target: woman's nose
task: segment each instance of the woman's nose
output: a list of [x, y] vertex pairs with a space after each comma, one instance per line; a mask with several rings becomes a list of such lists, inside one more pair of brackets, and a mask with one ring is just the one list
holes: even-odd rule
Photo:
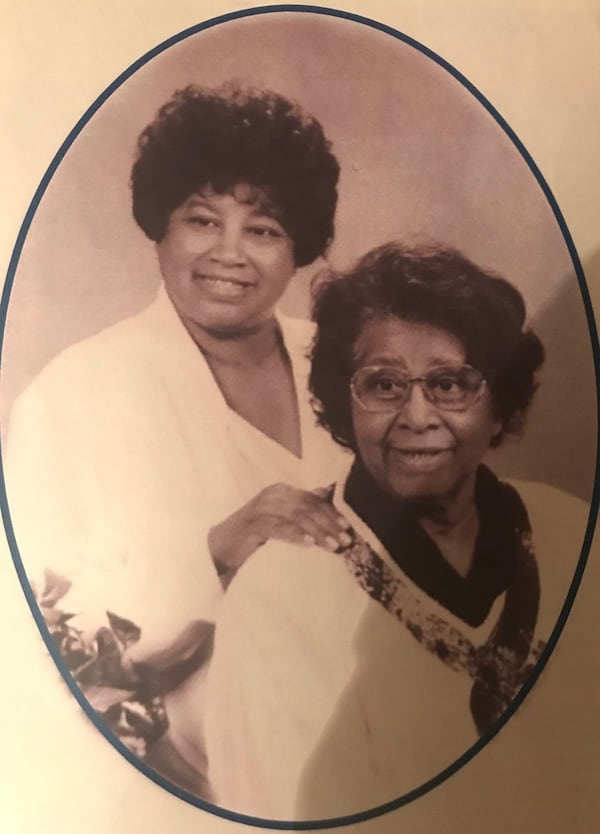
[[236, 227], [229, 227], [225, 226], [220, 231], [211, 249], [210, 255], [212, 259], [226, 266], [244, 265], [246, 259], [243, 244], [243, 236], [240, 229]]
[[406, 400], [396, 416], [396, 424], [400, 427], [407, 428], [413, 431], [423, 431], [429, 428], [438, 426], [440, 421], [439, 414], [434, 405], [427, 399], [421, 385], [413, 381]]

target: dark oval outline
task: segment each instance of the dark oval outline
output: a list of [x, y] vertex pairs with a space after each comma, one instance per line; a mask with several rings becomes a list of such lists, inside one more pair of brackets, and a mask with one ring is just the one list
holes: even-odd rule
[[486, 734], [457, 759], [434, 777], [395, 800], [360, 813], [322, 820], [304, 821], [270, 820], [237, 813], [204, 801], [173, 784], [148, 767], [115, 737], [93, 711], [60, 656], [36, 603], [24, 569], [15, 538], [8, 507], [1, 452], [0, 457], [0, 509], [13, 561], [28, 604], [45, 644], [68, 687], [86, 714], [106, 739], [135, 767], [158, 785], [179, 798], [205, 811], [233, 821], [269, 829], [288, 830], [315, 830], [336, 827], [365, 821], [397, 809], [424, 795], [445, 781], [476, 755], [499, 731], [513, 715], [537, 680], [555, 647], [564, 627], [583, 576], [593, 538], [600, 497], [600, 481], [598, 474], [600, 458], [600, 345], [591, 302], [581, 262], [561, 211], [546, 181], [525, 147], [505, 120], [482, 93], [463, 75], [439, 55], [413, 38], [387, 25], [358, 14], [313, 5], [273, 4], [227, 13], [187, 28], [162, 42], [135, 61], [108, 86], [85, 112], [66, 137], [42, 178], [23, 220], [11, 258], [0, 303], [0, 355], [1, 359], [8, 304], [18, 262], [28, 231], [38, 205], [55, 171], [78, 134], [108, 97], [141, 67], [168, 48], [194, 34], [232, 20], [271, 13], [286, 12], [321, 14], [353, 21], [386, 33], [417, 49], [452, 75], [483, 105], [511, 140], [527, 164], [551, 206], [572, 260], [584, 305], [593, 355], [596, 386], [596, 409], [597, 431], [595, 476], [589, 516], [581, 552], [566, 599], [546, 647], [529, 677], [504, 713]]

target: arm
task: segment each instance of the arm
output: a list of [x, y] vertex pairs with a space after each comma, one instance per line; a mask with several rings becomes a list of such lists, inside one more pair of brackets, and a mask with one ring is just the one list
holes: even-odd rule
[[270, 540], [277, 540], [299, 545], [311, 546], [315, 545], [333, 552], [351, 542], [349, 523], [327, 499], [327, 489], [307, 491], [281, 482], [266, 487], [236, 511], [209, 530], [208, 545], [214, 562], [225, 587], [229, 584], [239, 567], [260, 547]]
[[300, 548], [272, 542], [255, 555], [240, 571], [226, 594], [217, 623], [215, 650], [209, 673], [205, 727], [210, 779], [218, 805], [238, 812], [271, 819], [294, 819], [297, 813], [297, 793], [301, 785], [302, 771], [349, 676], [352, 663], [350, 646], [346, 639], [347, 617], [327, 601], [343, 567], [337, 557], [316, 548]]
[[[192, 467], [187, 448], [178, 437], [168, 399], [157, 400], [157, 389], [139, 384], [134, 401], [129, 388], [137, 369], [123, 371], [123, 382], [115, 382], [115, 368], [98, 364], [96, 351], [87, 377], [81, 367], [89, 367], [89, 355], [59, 362], [39, 377], [17, 402], [12, 415], [6, 461], [9, 506], [20, 551], [30, 580], [40, 584], [46, 566], [73, 582], [64, 604], [78, 616], [78, 624], [92, 630], [106, 623], [106, 609], [136, 622], [142, 629], [141, 641], [129, 651], [133, 661], [163, 666], [191, 655], [207, 636], [206, 623], [213, 620], [224, 590], [240, 564], [269, 538], [318, 543], [333, 550], [345, 540], [347, 523], [324, 497], [280, 483], [267, 487], [215, 526], [216, 505], [210, 497], [215, 468], [207, 463], [205, 470]], [[151, 411], [152, 420], [139, 419]]]
[[[147, 443], [126, 442], [133, 430], [123, 428], [116, 418], [111, 425], [84, 387], [74, 389], [63, 374], [43, 375], [17, 400], [12, 413], [4, 462], [9, 509], [19, 550], [29, 580], [41, 591], [46, 567], [69, 580], [72, 586], [62, 602], [63, 609], [77, 615], [72, 623], [90, 634], [107, 623], [106, 610], [136, 622], [142, 629], [142, 638], [132, 651], [132, 660], [156, 659], [159, 666], [188, 656], [206, 637], [205, 620], [212, 619], [214, 607], [223, 593], [206, 544], [198, 540], [199, 521], [180, 518], [174, 523], [168, 512], [149, 512], [147, 508], [160, 506], [152, 493], [149, 500], [143, 491], [143, 481], [160, 482], [155, 464], [145, 465]], [[172, 567], [180, 559], [182, 572]], [[111, 404], [117, 416], [120, 409]]]

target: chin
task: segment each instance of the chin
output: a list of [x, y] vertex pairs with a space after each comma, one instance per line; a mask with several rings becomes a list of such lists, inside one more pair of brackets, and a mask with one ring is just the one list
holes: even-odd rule
[[414, 501], [421, 502], [440, 501], [450, 497], [458, 492], [460, 486], [455, 479], [444, 477], [437, 478], [412, 476], [396, 477], [392, 476], [385, 487], [386, 491], [400, 501]]
[[207, 314], [204, 310], [202, 315], [193, 316], [194, 324], [201, 329], [216, 336], [221, 335], [226, 336], [244, 332], [252, 329], [256, 325], [252, 316], [241, 315], [238, 311], [220, 311], [213, 315]]

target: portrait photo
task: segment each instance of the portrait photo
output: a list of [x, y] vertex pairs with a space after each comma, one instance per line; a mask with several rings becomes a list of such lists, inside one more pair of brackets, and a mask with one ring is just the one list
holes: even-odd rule
[[476, 86], [426, 44], [355, 15], [299, 8], [238, 15], [190, 30], [155, 50], [98, 98], [56, 156], [37, 193], [6, 288], [0, 411], [5, 526], [12, 556], [37, 625], [68, 690], [120, 755], [163, 790], [210, 814], [266, 827], [329, 827], [379, 817], [434, 791], [480, 753], [493, 756], [493, 742], [527, 710], [535, 715], [538, 677], [553, 658], [589, 547], [596, 475], [597, 339], [584, 271], [557, 201], [527, 148]]

